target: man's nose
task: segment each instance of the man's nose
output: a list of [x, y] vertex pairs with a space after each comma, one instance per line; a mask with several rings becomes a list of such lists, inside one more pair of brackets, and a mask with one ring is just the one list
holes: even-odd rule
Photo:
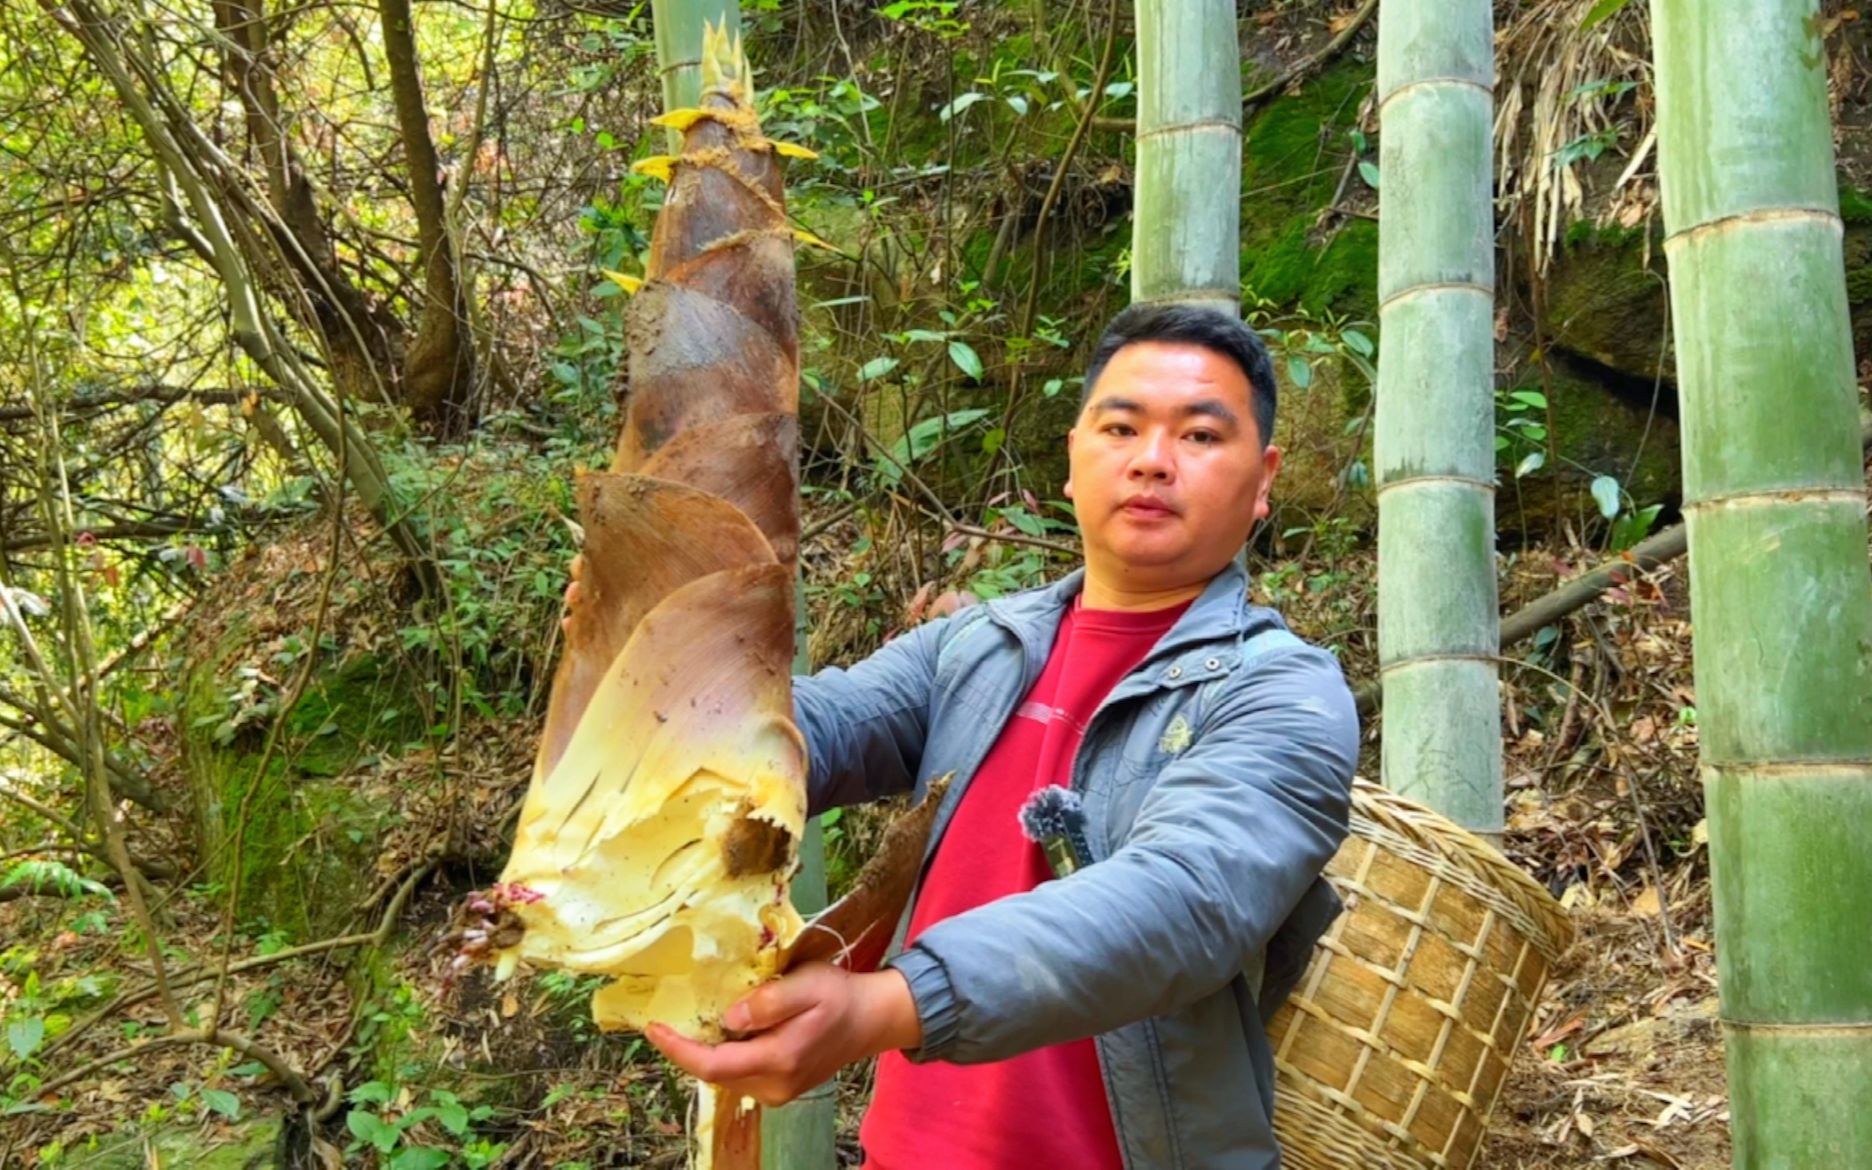
[[1174, 475], [1173, 451], [1170, 438], [1162, 432], [1145, 432], [1128, 469], [1129, 477], [1136, 479], [1169, 481]]

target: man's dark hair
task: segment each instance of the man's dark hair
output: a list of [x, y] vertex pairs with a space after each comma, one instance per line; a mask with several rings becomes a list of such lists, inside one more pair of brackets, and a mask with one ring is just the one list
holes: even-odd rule
[[1088, 365], [1080, 405], [1083, 410], [1103, 369], [1119, 350], [1134, 343], [1151, 342], [1197, 345], [1229, 358], [1241, 369], [1251, 389], [1251, 406], [1263, 446], [1272, 441], [1277, 403], [1277, 388], [1271, 361], [1261, 336], [1252, 327], [1218, 309], [1188, 304], [1142, 303], [1129, 306], [1111, 319]]

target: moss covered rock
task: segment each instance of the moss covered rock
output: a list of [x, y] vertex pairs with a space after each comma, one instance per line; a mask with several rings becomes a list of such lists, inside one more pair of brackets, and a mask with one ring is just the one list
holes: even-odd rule
[[358, 791], [352, 770], [372, 752], [394, 748], [422, 734], [420, 711], [402, 676], [375, 656], [357, 656], [318, 670], [287, 718], [263, 773], [267, 729], [297, 664], [272, 668], [257, 662], [246, 622], [234, 619], [185, 670], [182, 752], [207, 880], [231, 887], [238, 868], [241, 887], [239, 917], [303, 939], [341, 929], [373, 882], [379, 837], [395, 806]]
[[1872, 361], [1872, 194], [1843, 186], [1840, 191], [1841, 214], [1845, 222], [1844, 254], [1847, 292], [1851, 316], [1854, 350], [1861, 362]]
[[1640, 382], [1657, 378], [1662, 357], [1665, 380], [1675, 380], [1668, 327], [1668, 297], [1660, 245], [1645, 229], [1599, 228], [1580, 222], [1568, 231], [1561, 253], [1555, 257], [1546, 280], [1544, 330], [1548, 344]]
[[[1641, 384], [1661, 377], [1669, 384], [1676, 380], [1668, 316], [1668, 295], [1659, 228], [1603, 228], [1582, 221], [1571, 226], [1546, 278], [1543, 328], [1549, 344]], [[1842, 186], [1839, 203], [1845, 224], [1844, 265], [1855, 352], [1872, 358], [1872, 195]]]
[[[1272, 494], [1271, 525], [1277, 533], [1313, 527], [1333, 518], [1346, 518], [1362, 531], [1371, 529], [1375, 521], [1375, 504], [1369, 481], [1371, 429], [1354, 425], [1368, 410], [1372, 390], [1359, 373], [1339, 360], [1327, 359], [1316, 364], [1309, 385], [1297, 388], [1290, 380], [1284, 363], [1276, 363], [1279, 399], [1275, 438], [1284, 455]], [[1362, 463], [1366, 474], [1358, 475], [1353, 463]]]
[[1592, 479], [1605, 474], [1618, 480], [1632, 507], [1643, 508], [1658, 503], [1673, 511], [1681, 502], [1680, 474], [1681, 442], [1677, 421], [1669, 414], [1609, 392], [1592, 371], [1557, 357], [1545, 372], [1528, 371], [1502, 394], [1524, 389], [1540, 392], [1548, 404], [1546, 413], [1533, 415], [1550, 429], [1553, 454], [1539, 470], [1517, 480], [1514, 466], [1527, 451], [1514, 448], [1505, 451], [1498, 471], [1497, 526], [1502, 533], [1532, 537], [1552, 531], [1557, 522], [1570, 521], [1579, 526], [1590, 525], [1599, 514], [1588, 489]]
[[1339, 187], [1359, 110], [1375, 80], [1371, 63], [1348, 59], [1327, 69], [1296, 92], [1271, 100], [1247, 125], [1243, 156], [1242, 282], [1249, 298], [1297, 308], [1312, 315], [1336, 314], [1369, 319], [1375, 315], [1377, 224], [1366, 220], [1350, 220], [1321, 231], [1320, 212], [1330, 206]]

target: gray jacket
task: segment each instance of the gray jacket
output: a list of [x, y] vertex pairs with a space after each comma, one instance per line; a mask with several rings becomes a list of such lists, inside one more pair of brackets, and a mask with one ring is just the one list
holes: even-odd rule
[[[1243, 571], [1232, 566], [1217, 576], [1135, 670], [1120, 681], [1090, 720], [1070, 774], [1086, 805], [1093, 862], [1068, 876], [934, 924], [891, 962], [909, 981], [925, 1037], [915, 1061], [990, 1062], [1043, 1046], [1094, 1035], [1119, 1144], [1128, 1170], [1276, 1170], [1280, 1157], [1271, 1126], [1274, 1069], [1263, 1023], [1303, 969], [1314, 941], [1340, 909], [1320, 873], [1345, 836], [1359, 737], [1354, 702], [1335, 658], [1289, 634], [1277, 613], [1248, 603]], [[811, 803], [816, 810], [921, 790], [931, 777], [956, 773], [930, 839], [932, 852], [997, 734], [1043, 669], [1062, 615], [1084, 579], [1077, 572], [1054, 585], [989, 602], [904, 634], [861, 663], [796, 680], [796, 715], [809, 747]]]

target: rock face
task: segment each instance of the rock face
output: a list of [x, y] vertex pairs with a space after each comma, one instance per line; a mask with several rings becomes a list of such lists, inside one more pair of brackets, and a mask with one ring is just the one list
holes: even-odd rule
[[[1666, 518], [1681, 503], [1675, 372], [1669, 334], [1668, 285], [1659, 224], [1606, 228], [1584, 219], [1571, 226], [1537, 289], [1526, 279], [1525, 264], [1504, 267], [1498, 289], [1499, 425], [1522, 413], [1548, 430], [1543, 466], [1517, 479], [1515, 468], [1534, 447], [1511, 432], [1499, 466], [1498, 530], [1511, 539], [1537, 538], [1563, 523], [1591, 530], [1599, 511], [1585, 488], [1599, 475], [1618, 479], [1630, 510], [1662, 504]], [[1350, 58], [1266, 106], [1249, 124], [1244, 155], [1243, 281], [1246, 298], [1282, 325], [1324, 331], [1352, 325], [1374, 336], [1376, 225], [1355, 215], [1375, 199], [1356, 170], [1342, 183], [1359, 105], [1370, 91], [1370, 66]], [[1374, 512], [1358, 472], [1369, 463], [1369, 440], [1359, 426], [1372, 389], [1350, 363], [1316, 359], [1309, 386], [1292, 385], [1285, 361], [1276, 361], [1281, 380], [1281, 444], [1289, 453], [1276, 491], [1280, 527], [1310, 526], [1340, 516], [1368, 530]], [[1872, 198], [1854, 188], [1842, 169], [1840, 203], [1845, 229], [1846, 276], [1856, 352], [1872, 361]], [[1548, 405], [1534, 414], [1510, 408], [1516, 391], [1537, 391]]]

